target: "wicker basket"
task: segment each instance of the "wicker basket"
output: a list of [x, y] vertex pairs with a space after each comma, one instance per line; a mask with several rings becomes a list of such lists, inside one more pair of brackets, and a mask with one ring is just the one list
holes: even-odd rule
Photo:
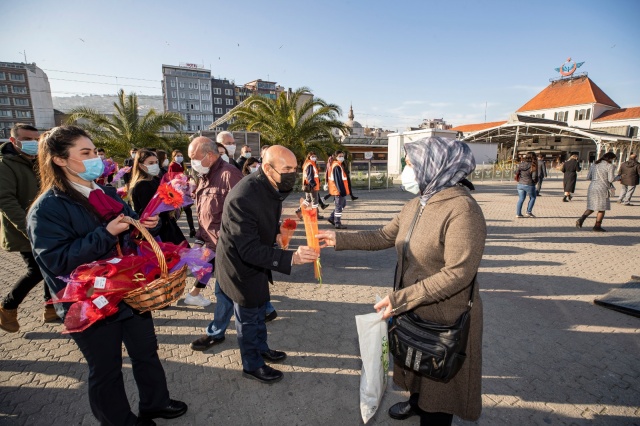
[[186, 285], [187, 269], [187, 265], [172, 273], [168, 274], [165, 257], [157, 243], [145, 227], [137, 220], [125, 216], [122, 221], [126, 222], [136, 227], [150, 244], [157, 257], [161, 271], [161, 277], [142, 287], [128, 292], [124, 299], [127, 304], [140, 312], [144, 312], [161, 309], [169, 305], [180, 298], [184, 291]]

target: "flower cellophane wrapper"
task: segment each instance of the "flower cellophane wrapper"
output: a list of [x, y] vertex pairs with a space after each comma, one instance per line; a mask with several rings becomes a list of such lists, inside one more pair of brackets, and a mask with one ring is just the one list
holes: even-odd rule
[[[119, 304], [129, 292], [146, 285], [161, 277], [162, 273], [156, 255], [147, 241], [136, 241], [137, 250], [132, 254], [93, 262], [79, 266], [68, 277], [59, 277], [67, 283], [66, 287], [56, 294], [49, 303], [72, 303], [64, 320], [65, 329], [64, 333], [81, 332], [96, 322], [117, 313]], [[179, 245], [168, 243], [158, 242], [166, 261], [168, 274], [178, 270], [184, 265], [201, 282], [205, 282], [211, 277], [212, 267], [210, 261], [216, 253], [205, 247], [189, 248], [186, 242]]]
[[125, 174], [129, 173], [131, 169], [131, 166], [125, 166], [121, 168], [120, 168], [113, 178], [113, 181], [117, 181], [123, 178]]
[[[318, 235], [318, 224], [317, 209], [312, 208], [304, 205], [304, 203], [301, 203], [301, 210], [305, 227], [305, 231], [307, 240], [307, 245], [316, 251], [320, 256], [320, 248], [319, 241], [316, 235]], [[318, 257], [314, 264], [314, 275], [319, 284], [322, 284], [322, 279], [320, 257]]]
[[140, 220], [143, 221], [149, 217], [155, 216], [163, 212], [172, 211], [193, 204], [193, 200], [190, 195], [191, 193], [188, 178], [183, 174], [179, 174], [170, 179], [163, 178], [156, 192], [140, 216]]
[[281, 243], [282, 249], [288, 249], [289, 243], [297, 227], [296, 221], [290, 218], [286, 218], [280, 228], [281, 238]]

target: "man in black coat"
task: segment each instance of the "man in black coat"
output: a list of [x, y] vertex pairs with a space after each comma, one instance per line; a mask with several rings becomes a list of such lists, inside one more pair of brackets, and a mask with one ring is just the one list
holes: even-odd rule
[[564, 192], [563, 202], [569, 202], [572, 198], [571, 194], [575, 192], [575, 190], [577, 179], [577, 173], [582, 170], [580, 165], [578, 161], [578, 156], [574, 153], [562, 166], [561, 170], [564, 174], [563, 180]]
[[622, 190], [618, 202], [624, 205], [631, 206], [631, 198], [636, 188], [640, 181], [640, 164], [637, 160], [637, 155], [634, 153], [629, 156], [629, 160], [620, 164], [619, 172], [618, 173], [621, 177], [621, 184]]
[[294, 154], [286, 148], [276, 145], [266, 151], [261, 170], [244, 178], [229, 192], [224, 205], [217, 249], [215, 274], [223, 292], [233, 300], [238, 340], [242, 359], [244, 377], [256, 379], [265, 383], [274, 383], [282, 379], [283, 373], [265, 364], [264, 359], [276, 362], [287, 358], [285, 353], [269, 349], [267, 342], [267, 331], [265, 321], [265, 305], [269, 298], [269, 284], [272, 280], [272, 269], [289, 275], [293, 264], [313, 263], [318, 256], [312, 248], [303, 245], [295, 252], [274, 248], [274, 243], [279, 240], [279, 223], [283, 201], [292, 190], [295, 183], [297, 162]]
[[540, 193], [542, 185], [543, 180], [547, 177], [547, 171], [546, 164], [544, 160], [544, 156], [540, 153], [537, 158], [537, 164], [538, 168], [537, 169], [538, 179], [536, 187], [536, 195], [540, 197]]

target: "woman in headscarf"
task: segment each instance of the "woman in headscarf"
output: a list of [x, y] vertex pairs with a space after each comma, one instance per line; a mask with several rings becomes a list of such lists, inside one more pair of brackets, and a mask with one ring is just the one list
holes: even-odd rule
[[592, 231], [599, 232], [607, 232], [601, 226], [606, 210], [611, 210], [610, 201], [610, 194], [609, 190], [615, 178], [615, 168], [612, 163], [618, 157], [612, 152], [607, 152], [590, 167], [587, 177], [590, 182], [587, 194], [587, 209], [583, 214], [576, 222], [576, 227], [581, 228], [586, 218], [597, 210], [596, 221]]
[[[402, 278], [403, 288], [398, 288], [374, 306], [386, 318], [413, 310], [422, 319], [452, 326], [466, 309], [473, 289], [473, 305], [470, 312], [470, 331], [466, 351], [467, 357], [457, 375], [447, 383], [437, 382], [413, 373], [396, 363], [394, 367], [394, 383], [411, 393], [409, 401], [397, 403], [390, 408], [389, 415], [395, 419], [403, 420], [414, 415], [420, 415], [422, 425], [450, 425], [454, 415], [466, 420], [477, 420], [481, 412], [482, 305], [477, 284], [472, 287], [483, 253], [486, 234], [486, 224], [482, 211], [462, 181], [475, 169], [475, 161], [469, 147], [462, 142], [434, 137], [405, 144], [407, 166], [403, 172], [403, 187], [418, 196], [409, 201], [392, 221], [379, 230], [342, 233], [331, 231], [320, 231], [319, 236], [323, 246], [335, 246], [335, 250], [382, 250], [395, 246], [399, 257], [404, 254], [402, 271], [396, 271], [395, 288]], [[405, 250], [405, 240], [415, 218], [415, 224]]]

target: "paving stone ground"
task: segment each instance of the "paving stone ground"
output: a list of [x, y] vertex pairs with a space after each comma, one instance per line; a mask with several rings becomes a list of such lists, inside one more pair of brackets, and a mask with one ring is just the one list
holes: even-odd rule
[[[515, 219], [516, 192], [512, 182], [478, 183], [475, 195], [485, 214], [488, 226], [487, 245], [478, 278], [484, 303], [483, 414], [477, 423], [455, 420], [455, 425], [640, 425], [640, 319], [593, 305], [593, 299], [629, 281], [631, 274], [640, 275], [640, 207], [614, 204], [603, 225], [609, 232], [600, 235], [590, 231], [594, 218], [590, 218], [581, 231], [573, 225], [585, 207], [587, 182], [580, 181], [572, 203], [561, 202], [561, 181], [547, 180], [534, 209], [537, 219]], [[389, 292], [395, 261], [395, 252], [338, 252], [323, 250], [324, 285], [314, 285], [311, 266], [296, 267], [291, 276], [277, 274], [271, 295], [279, 317], [268, 325], [270, 347], [288, 352], [288, 359], [279, 367], [286, 373], [283, 381], [270, 387], [242, 378], [239, 353], [233, 321], [225, 342], [206, 352], [194, 352], [188, 347], [212, 318], [213, 305], [206, 308], [187, 307], [182, 303], [154, 314], [160, 352], [172, 396], [189, 403], [189, 412], [179, 420], [157, 420], [158, 425], [361, 425], [359, 409], [359, 357], [354, 315], [371, 312], [375, 295]], [[8, 334], [0, 331], [0, 425], [95, 425], [87, 399], [87, 367], [77, 347], [61, 330], [61, 325], [41, 324], [41, 288], [33, 291], [19, 309], [20, 333]], [[361, 199], [348, 203], [343, 222], [352, 230], [374, 229], [388, 221], [411, 196], [396, 189], [357, 192]], [[420, 424], [416, 417], [401, 423], [390, 419], [385, 411], [408, 395], [394, 388], [390, 381], [379, 411], [369, 424], [381, 425]], [[0, 251], [0, 288], [3, 295], [24, 270], [20, 257]], [[137, 395], [128, 357], [123, 367], [128, 395], [133, 407], [137, 407]], [[293, 196], [286, 203], [285, 214], [293, 214], [295, 200]], [[292, 247], [302, 243], [303, 231], [297, 231]], [[204, 293], [213, 299], [211, 288]]]

